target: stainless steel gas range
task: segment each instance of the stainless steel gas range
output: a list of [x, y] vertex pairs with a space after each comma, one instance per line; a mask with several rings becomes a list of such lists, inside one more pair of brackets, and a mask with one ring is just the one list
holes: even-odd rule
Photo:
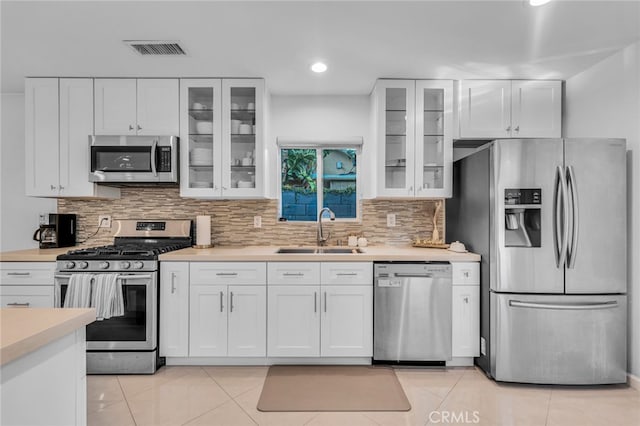
[[92, 286], [95, 278], [100, 274], [110, 274], [121, 282], [124, 304], [124, 315], [97, 321], [86, 327], [87, 346], [87, 374], [153, 374], [164, 362], [158, 352], [159, 290], [159, 275], [158, 256], [163, 253], [192, 246], [192, 222], [188, 220], [114, 220], [115, 238], [113, 245], [71, 251], [58, 257], [55, 279], [55, 302], [57, 307], [63, 307], [72, 275], [83, 274], [82, 282]]

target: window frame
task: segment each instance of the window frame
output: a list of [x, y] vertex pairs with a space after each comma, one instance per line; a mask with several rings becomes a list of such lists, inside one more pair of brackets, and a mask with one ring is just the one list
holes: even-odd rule
[[316, 223], [318, 214], [323, 207], [324, 197], [324, 180], [323, 176], [324, 172], [324, 163], [322, 153], [323, 150], [330, 150], [351, 149], [356, 151], [356, 216], [353, 218], [342, 218], [336, 217], [334, 222], [353, 223], [362, 223], [361, 203], [362, 197], [362, 186], [361, 179], [362, 173], [360, 170], [362, 151], [362, 143], [325, 144], [321, 143], [309, 143], [301, 142], [297, 143], [293, 142], [288, 143], [278, 143], [277, 150], [278, 167], [277, 172], [278, 208], [277, 212], [278, 216], [278, 220], [283, 217], [282, 188], [282, 150], [289, 149], [312, 149], [316, 151], [316, 200], [317, 198], [316, 220], [312, 221], [284, 221], [281, 223], [296, 224], [298, 223], [303, 224]]

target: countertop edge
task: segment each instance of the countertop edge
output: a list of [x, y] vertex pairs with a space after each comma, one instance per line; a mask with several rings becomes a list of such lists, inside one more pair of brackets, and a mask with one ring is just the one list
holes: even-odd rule
[[8, 308], [2, 310], [2, 328], [9, 326], [16, 327], [15, 322], [20, 320], [15, 318], [8, 318], [4, 315], [5, 311], [11, 311], [16, 310], [24, 313], [29, 312], [47, 310], [54, 312], [59, 311], [74, 312], [75, 315], [62, 318], [54, 318], [53, 321], [58, 321], [45, 328], [41, 328], [23, 338], [5, 345], [4, 342], [0, 347], [0, 365], [5, 365], [54, 341], [96, 320], [96, 312], [94, 308], [67, 308], [63, 309], [49, 308]]

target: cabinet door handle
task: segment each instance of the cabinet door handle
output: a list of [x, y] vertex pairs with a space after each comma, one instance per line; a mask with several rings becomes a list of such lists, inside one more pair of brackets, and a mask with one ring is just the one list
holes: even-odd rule
[[11, 302], [13, 303], [8, 303], [7, 306], [18, 307], [29, 307], [30, 305], [30, 303], [29, 302], [21, 303], [15, 302]]
[[231, 272], [232, 273], [226, 272], [219, 272], [215, 274], [218, 276], [237, 276], [238, 274], [239, 273]]
[[338, 273], [335, 275], [340, 276], [357, 276], [357, 273], [356, 272], [352, 272], [350, 273]]
[[175, 278], [176, 274], [172, 272], [171, 275], [171, 293], [174, 294], [176, 290], [175, 283]]
[[219, 294], [220, 298], [220, 312], [223, 312], [224, 307], [223, 304], [223, 297], [224, 295], [222, 291], [221, 290]]
[[12, 276], [29, 276], [32, 274], [29, 272], [8, 272], [7, 275]]
[[60, 192], [61, 191], [63, 191], [65, 187], [61, 185], [59, 187]]
[[129, 130], [133, 130], [134, 129], [133, 125], [130, 124], [129, 126]]
[[511, 126], [509, 126], [506, 128], [506, 132], [510, 132], [511, 130]]
[[464, 297], [464, 299], [463, 299], [465, 303], [469, 303], [469, 301], [468, 297]]
[[58, 187], [54, 185], [50, 185], [50, 189], [52, 190], [56, 190], [57, 188]]
[[327, 293], [325, 290], [324, 295], [324, 311], [326, 314], [327, 310]]
[[233, 299], [234, 293], [232, 292], [230, 292], [230, 304], [229, 306], [230, 312], [233, 312], [234, 307], [233, 303]]
[[514, 130], [514, 131], [519, 132], [519, 125], [515, 127]]
[[137, 128], [138, 132], [139, 131], [143, 129], [141, 127], [138, 123]]
[[314, 292], [314, 313], [317, 313], [317, 292]]
[[287, 272], [283, 273], [283, 276], [304, 276], [304, 273], [290, 273]]

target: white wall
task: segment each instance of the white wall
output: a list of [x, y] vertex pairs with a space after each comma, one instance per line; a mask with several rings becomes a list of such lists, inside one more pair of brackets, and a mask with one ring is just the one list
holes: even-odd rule
[[[291, 139], [296, 138], [307, 140], [315, 139], [320, 140], [335, 140], [356, 136], [364, 138], [363, 152], [358, 162], [359, 178], [363, 184], [372, 180], [367, 178], [373, 170], [370, 135], [371, 131], [369, 96], [272, 96], [270, 100], [270, 122], [269, 135], [267, 139], [268, 163], [277, 169], [277, 149], [276, 142], [277, 138]], [[276, 195], [277, 182], [273, 181], [269, 185], [272, 197]], [[271, 168], [269, 172], [271, 176], [278, 176], [278, 173]], [[363, 187], [365, 194], [369, 191], [369, 187]]]
[[565, 122], [565, 136], [570, 137], [618, 137], [627, 139], [628, 189], [628, 266], [629, 298], [629, 371], [636, 376], [640, 376], [640, 41], [601, 62], [566, 81]]
[[32, 236], [38, 225], [39, 214], [56, 212], [56, 200], [25, 197], [25, 154], [24, 94], [1, 94], [1, 130], [0, 153], [0, 251], [4, 251], [37, 247], [37, 243], [32, 240]]

